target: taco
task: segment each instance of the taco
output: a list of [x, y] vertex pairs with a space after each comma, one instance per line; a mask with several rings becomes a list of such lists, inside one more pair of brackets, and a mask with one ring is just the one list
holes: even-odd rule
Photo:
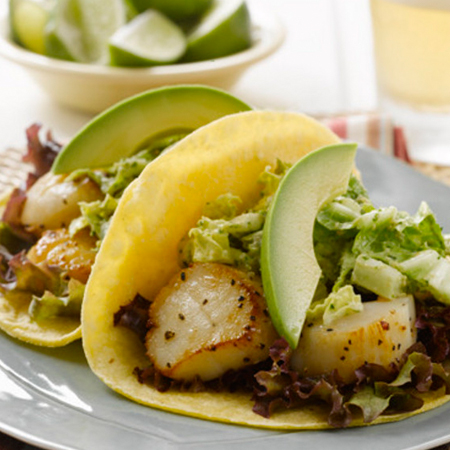
[[[83, 346], [91, 369], [109, 388], [143, 405], [206, 419], [258, 427], [289, 429], [313, 429], [390, 422], [437, 407], [449, 399], [449, 378], [443, 366], [447, 358], [448, 326], [443, 318], [447, 313], [445, 288], [430, 289], [430, 281], [413, 258], [429, 257], [428, 275], [433, 257], [445, 266], [446, 245], [440, 229], [426, 205], [413, 217], [390, 208], [379, 211], [372, 205], [359, 179], [352, 175], [347, 193], [320, 211], [315, 231], [317, 258], [324, 272], [308, 314], [298, 352], [279, 337], [268, 316], [259, 274], [260, 237], [265, 215], [280, 179], [292, 164], [316, 148], [340, 142], [338, 138], [321, 124], [301, 114], [261, 111], [241, 113], [214, 122], [189, 135], [142, 172], [125, 192], [103, 243], [87, 287], [82, 313]], [[392, 281], [372, 292], [366, 281], [374, 272], [398, 275], [405, 284], [404, 292], [390, 303], [382, 296], [396, 284]], [[354, 356], [353, 366], [340, 355], [336, 358], [326, 356], [344, 342], [341, 352], [351, 354], [351, 344], [362, 354]], [[410, 262], [393, 267], [392, 242], [401, 242], [397, 253]], [[357, 362], [372, 352], [357, 335], [366, 326], [367, 343], [380, 357]], [[369, 305], [369, 314], [360, 315], [362, 300]], [[353, 255], [352, 246], [355, 241], [364, 249]], [[384, 223], [375, 233], [371, 223]], [[352, 272], [360, 277], [352, 284]], [[305, 368], [305, 357], [312, 369]], [[357, 318], [365, 317], [365, 326]]]
[[30, 164], [30, 171], [22, 186], [12, 189], [4, 198], [0, 228], [0, 252], [1, 258], [0, 283], [0, 328], [13, 337], [33, 344], [51, 346], [64, 345], [81, 337], [79, 313], [85, 284], [95, 257], [96, 239], [84, 231], [74, 236], [69, 235], [68, 224], [80, 214], [78, 203], [98, 201], [102, 196], [99, 186], [85, 176], [73, 180], [61, 175], [57, 176], [50, 172], [52, 162], [62, 146], [48, 133], [45, 139], [40, 138], [40, 125], [35, 124], [27, 128], [28, 150], [23, 160]]
[[248, 105], [222, 91], [207, 87], [186, 85], [152, 90], [123, 101], [109, 109], [89, 123], [65, 146], [53, 139], [51, 132], [41, 139], [41, 126], [36, 124], [27, 129], [28, 149], [23, 161], [30, 163], [30, 172], [24, 184], [5, 196], [0, 224], [0, 328], [13, 337], [32, 344], [52, 347], [65, 345], [81, 337], [80, 313], [85, 287], [101, 241], [104, 237], [120, 197], [127, 186], [152, 161], [161, 153], [194, 129], [224, 115], [250, 109]]

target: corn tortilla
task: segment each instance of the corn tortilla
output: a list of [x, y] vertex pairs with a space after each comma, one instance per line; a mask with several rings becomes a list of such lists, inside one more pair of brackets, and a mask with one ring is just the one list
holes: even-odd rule
[[[57, 347], [66, 345], [81, 338], [81, 326], [79, 318], [61, 317], [38, 322], [32, 320], [28, 312], [29, 301], [19, 298], [6, 298], [0, 294], [0, 329], [12, 337], [33, 345], [52, 347]], [[0, 200], [0, 213], [2, 213], [7, 202], [11, 194], [12, 188], [4, 194]]]
[[[82, 309], [82, 324], [83, 344], [88, 363], [95, 374], [112, 389], [130, 399], [145, 405], [176, 413], [223, 422], [275, 429], [320, 429], [329, 427], [326, 420], [327, 412], [319, 407], [282, 411], [268, 420], [252, 412], [251, 394], [230, 393], [184, 393], [173, 391], [162, 393], [147, 385], [140, 384], [132, 371], [137, 367], [146, 367], [148, 363], [144, 346], [130, 330], [114, 326], [113, 317], [120, 307], [129, 303], [137, 293], [151, 300], [178, 269], [178, 244], [187, 232], [198, 220], [205, 204], [223, 194], [230, 192], [241, 197], [244, 209], [255, 203], [258, 197], [257, 178], [267, 165], [274, 165], [278, 159], [292, 164], [309, 152], [322, 146], [336, 143], [340, 140], [328, 129], [314, 120], [301, 114], [288, 112], [250, 111], [225, 117], [195, 131], [150, 165], [125, 191], [99, 252], [88, 283]], [[415, 413], [431, 409], [446, 401], [448, 397], [434, 398], [430, 393], [423, 408]], [[400, 419], [412, 414], [379, 417], [377, 423]], [[361, 425], [362, 421], [355, 421], [355, 425]]]

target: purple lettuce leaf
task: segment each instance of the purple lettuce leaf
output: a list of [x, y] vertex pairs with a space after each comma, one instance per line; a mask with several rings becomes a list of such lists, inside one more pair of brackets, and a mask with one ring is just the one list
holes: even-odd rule
[[257, 372], [255, 376], [256, 384], [254, 396], [254, 412], [268, 418], [279, 408], [297, 408], [312, 402], [328, 405], [328, 424], [333, 427], [345, 427], [351, 424], [353, 417], [353, 409], [359, 409], [365, 422], [370, 423], [382, 414], [405, 413], [418, 409], [424, 404], [419, 394], [430, 391], [450, 392], [450, 376], [441, 364], [433, 362], [431, 357], [427, 355], [425, 346], [419, 342], [406, 351], [400, 363], [386, 368], [376, 364], [366, 364], [355, 370], [356, 382], [345, 386], [336, 371], [316, 377], [304, 377], [289, 368], [291, 351], [283, 341], [277, 341], [270, 354], [273, 362], [270, 370]]
[[145, 339], [147, 332], [151, 325], [149, 322], [149, 314], [148, 312], [151, 302], [139, 294], [137, 294], [133, 300], [128, 304], [121, 306], [119, 310], [114, 315], [114, 326], [122, 326], [131, 330], [138, 336], [141, 342], [145, 342]]
[[16, 236], [26, 242], [31, 243], [35, 240], [34, 236], [25, 230], [21, 221], [21, 217], [26, 198], [26, 191], [33, 185], [37, 179], [45, 174], [50, 170], [54, 160], [62, 146], [54, 140], [50, 132], [47, 133], [46, 140], [41, 141], [39, 134], [41, 127], [39, 124], [33, 124], [26, 130], [27, 142], [27, 153], [22, 157], [23, 161], [31, 164], [34, 170], [29, 173], [25, 184], [19, 188], [15, 188], [12, 192], [6, 204], [1, 220], [8, 225]]
[[[32, 243], [34, 243], [36, 239], [34, 235], [26, 231], [21, 221], [21, 217], [26, 198], [26, 192], [20, 188], [15, 188], [11, 193], [7, 202], [1, 218], [1, 223], [8, 226], [10, 232], [9, 235], [13, 234], [18, 239], [23, 242], [23, 248], [30, 247]], [[8, 242], [1, 239], [6, 236], [2, 234], [0, 237], [0, 244], [3, 245], [8, 246]]]
[[45, 140], [41, 141], [39, 134], [42, 125], [36, 123], [27, 128], [26, 132], [27, 142], [27, 152], [24, 156], [22, 161], [32, 164], [34, 167], [34, 171], [31, 178], [39, 178], [50, 170], [54, 160], [61, 149], [62, 145], [54, 140], [50, 131], [47, 132]]
[[417, 302], [417, 313], [416, 326], [419, 332], [419, 340], [423, 343], [426, 348], [427, 354], [429, 354], [434, 362], [443, 362], [450, 357], [450, 307], [436, 302]]

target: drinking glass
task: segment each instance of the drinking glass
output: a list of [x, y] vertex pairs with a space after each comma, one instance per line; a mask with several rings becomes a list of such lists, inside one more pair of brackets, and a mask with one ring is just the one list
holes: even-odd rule
[[373, 30], [376, 74], [380, 109], [389, 112], [396, 123], [403, 128], [409, 148], [410, 157], [414, 160], [441, 165], [450, 165], [450, 0], [370, 0]]

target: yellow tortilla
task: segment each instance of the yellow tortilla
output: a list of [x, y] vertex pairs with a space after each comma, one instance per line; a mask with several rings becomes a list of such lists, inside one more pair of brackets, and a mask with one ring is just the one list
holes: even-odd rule
[[[135, 401], [152, 407], [201, 418], [258, 427], [289, 429], [314, 429], [327, 428], [326, 411], [318, 408], [284, 411], [266, 419], [252, 412], [251, 394], [221, 393], [183, 393], [174, 391], [161, 393], [149, 386], [140, 384], [132, 371], [137, 367], [145, 368], [148, 364], [144, 346], [132, 332], [122, 327], [113, 327], [113, 316], [122, 306], [128, 304], [138, 293], [151, 300], [178, 269], [178, 243], [200, 217], [205, 204], [230, 191], [242, 198], [244, 209], [255, 203], [259, 194], [256, 180], [267, 165], [274, 165], [277, 159], [292, 163], [317, 147], [339, 142], [338, 138], [324, 126], [301, 114], [285, 112], [253, 111], [225, 117], [196, 131], [184, 139], [171, 150], [148, 166], [137, 180], [127, 188], [112, 221], [109, 231], [103, 242], [87, 286], [82, 312], [83, 345], [89, 365], [96, 375], [115, 391]], [[433, 408], [447, 399], [428, 400], [423, 410]], [[383, 417], [377, 422], [389, 421], [405, 417], [404, 415]]]
[[35, 345], [50, 347], [57, 347], [66, 345], [76, 340], [81, 338], [81, 328], [79, 319], [60, 317], [37, 322], [32, 320], [28, 313], [29, 301], [17, 300], [8, 300], [0, 295], [0, 329], [16, 339]]
[[[13, 299], [6, 299], [0, 293], [0, 329], [9, 335], [22, 341], [35, 345], [50, 347], [64, 346], [76, 340], [81, 338], [81, 328], [80, 319], [60, 317], [39, 322], [39, 323], [32, 320], [28, 313], [29, 302], [19, 298]], [[12, 189], [3, 194], [0, 200], [0, 214], [2, 213], [7, 202], [11, 194]]]

